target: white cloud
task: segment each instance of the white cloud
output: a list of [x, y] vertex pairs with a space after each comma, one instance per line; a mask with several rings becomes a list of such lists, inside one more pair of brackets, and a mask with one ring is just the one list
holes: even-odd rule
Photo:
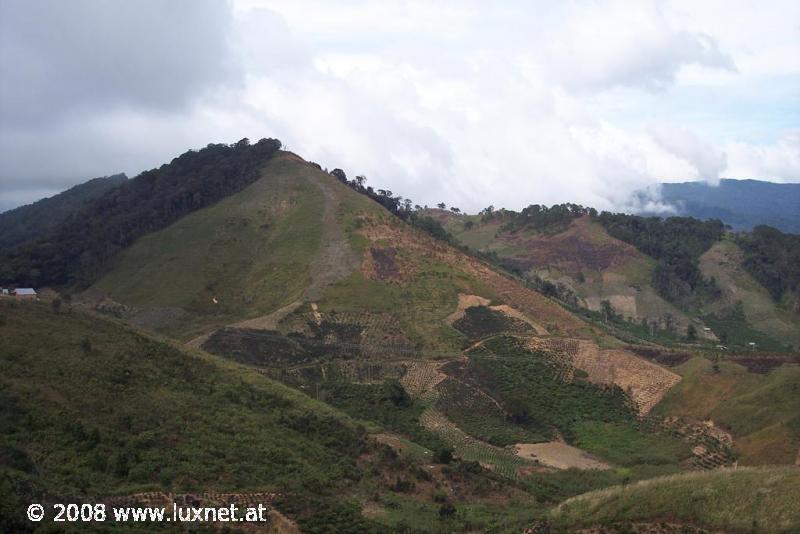
[[[578, 202], [606, 209], [630, 207], [629, 193], [661, 181], [716, 180], [721, 176], [798, 180], [797, 134], [786, 134], [784, 125], [766, 121], [753, 128], [753, 106], [775, 106], [774, 95], [765, 97], [755, 90], [779, 75], [783, 85], [800, 85], [799, 55], [800, 30], [774, 12], [797, 13], [791, 2], [775, 2], [769, 9], [745, 3], [694, 4], [687, 0], [505, 3], [499, 6], [475, 2], [357, 2], [237, 0], [224, 18], [228, 34], [216, 34], [227, 55], [213, 55], [220, 69], [198, 71], [203, 84], [182, 85], [181, 104], [167, 108], [131, 98], [124, 105], [84, 107], [80, 116], [68, 114], [37, 127], [0, 125], [0, 197], [28, 180], [33, 190], [123, 170], [131, 175], [165, 161], [190, 147], [248, 137], [278, 136], [288, 148], [325, 166], [366, 174], [372, 183], [429, 205], [442, 200], [472, 211], [490, 204], [518, 208], [530, 203]], [[698, 100], [713, 100], [721, 90], [732, 102], [724, 111], [701, 109]], [[770, 147], [754, 143], [758, 133], [784, 139]], [[750, 115], [739, 118], [734, 111], [739, 100], [746, 102]], [[201, 18], [185, 31], [202, 30], [208, 18]], [[174, 54], [165, 56], [165, 71], [178, 60]], [[790, 99], [798, 90], [774, 93]], [[731, 125], [751, 138], [733, 135]]]
[[[675, 156], [690, 164], [692, 168], [692, 180], [702, 180], [714, 185], [719, 183], [720, 175], [727, 167], [727, 158], [725, 153], [712, 145], [700, 139], [693, 133], [685, 129], [669, 125], [661, 125], [651, 128], [651, 135], [656, 143]], [[664, 181], [677, 181], [673, 176], [663, 176]]]
[[763, 179], [779, 182], [800, 182], [800, 130], [788, 133], [773, 144], [759, 146], [740, 142], [732, 142], [726, 146], [729, 162], [726, 172], [728, 176]]

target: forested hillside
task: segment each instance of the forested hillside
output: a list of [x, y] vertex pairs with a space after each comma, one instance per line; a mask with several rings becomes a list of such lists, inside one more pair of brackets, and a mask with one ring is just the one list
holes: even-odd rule
[[698, 258], [723, 236], [725, 228], [719, 220], [701, 221], [692, 218], [676, 217], [661, 218], [655, 217], [646, 218], [637, 216], [603, 212], [596, 218], [612, 236], [633, 245], [642, 252], [652, 257], [658, 261], [653, 277], [654, 288], [664, 297], [675, 302], [682, 302], [699, 293], [712, 296], [716, 290], [712, 281], [704, 279], [698, 267]]
[[800, 235], [786, 234], [768, 226], [757, 226], [751, 233], [739, 235], [738, 243], [745, 253], [743, 264], [747, 271], [767, 289], [775, 300], [779, 300], [788, 292], [797, 292], [800, 287]]
[[53, 234], [4, 252], [0, 258], [0, 283], [37, 286], [74, 284], [87, 285], [107, 268], [109, 261], [121, 250], [133, 243], [138, 237], [167, 226], [183, 216], [240, 190], [258, 178], [260, 168], [281, 146], [279, 140], [263, 139], [252, 145], [245, 138], [234, 145], [212, 144], [198, 151], [188, 151], [168, 164], [143, 173], [90, 202], [65, 220]]
[[[799, 233], [800, 229], [800, 184], [792, 183], [775, 183], [756, 180], [745, 180], [723, 179], [716, 186], [706, 182], [660, 183], [658, 201], [669, 205], [674, 208], [677, 215], [693, 217], [699, 219], [718, 219], [729, 225], [736, 231], [749, 231], [760, 225], [768, 225], [786, 232]], [[640, 195], [649, 196], [645, 191]]]
[[58, 228], [70, 215], [79, 210], [87, 203], [101, 196], [109, 190], [125, 182], [127, 178], [124, 173], [100, 178], [96, 178], [75, 186], [54, 196], [37, 201], [31, 204], [0, 213], [0, 249], [14, 246], [27, 241], [54, 233]]

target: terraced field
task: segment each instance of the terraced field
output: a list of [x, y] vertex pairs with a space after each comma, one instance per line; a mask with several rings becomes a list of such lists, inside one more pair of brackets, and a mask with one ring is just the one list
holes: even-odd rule
[[516, 478], [524, 468], [535, 468], [538, 464], [520, 457], [511, 450], [494, 446], [474, 438], [463, 431], [439, 411], [432, 407], [425, 410], [420, 419], [421, 424], [426, 428], [442, 437], [454, 450], [457, 456], [468, 461], [477, 461], [483, 466], [509, 478]]
[[[545, 339], [531, 338], [527, 345], [536, 350], [545, 350], [561, 361], [565, 369], [578, 369], [586, 373], [588, 380], [598, 384], [614, 385], [626, 392], [635, 403], [640, 414], [647, 414], [681, 378], [679, 375], [644, 359], [626, 350], [600, 349], [593, 342], [582, 340], [549, 338]], [[574, 370], [571, 376], [564, 376], [568, 380], [574, 378]]]

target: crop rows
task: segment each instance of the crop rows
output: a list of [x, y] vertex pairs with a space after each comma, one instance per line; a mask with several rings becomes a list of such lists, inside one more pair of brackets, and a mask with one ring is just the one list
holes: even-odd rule
[[684, 440], [694, 446], [692, 450], [693, 457], [690, 461], [690, 466], [695, 469], [704, 470], [731, 466], [736, 462], [732, 449], [732, 440], [729, 434], [714, 427], [701, 422], [691, 422], [678, 418], [665, 418], [649, 417], [642, 420], [642, 425], [649, 430], [655, 432], [664, 432]]
[[440, 364], [435, 362], [425, 361], [411, 361], [406, 364], [406, 371], [400, 380], [401, 384], [411, 397], [415, 399], [432, 399], [436, 394], [434, 389], [437, 384], [443, 380], [445, 376], [439, 369]]
[[437, 434], [454, 449], [456, 455], [466, 461], [477, 461], [483, 466], [492, 470], [504, 476], [512, 479], [517, 477], [521, 468], [535, 466], [536, 464], [519, 456], [507, 449], [494, 446], [476, 439], [461, 430], [436, 409], [431, 407], [425, 410], [420, 417], [420, 423], [429, 430]]

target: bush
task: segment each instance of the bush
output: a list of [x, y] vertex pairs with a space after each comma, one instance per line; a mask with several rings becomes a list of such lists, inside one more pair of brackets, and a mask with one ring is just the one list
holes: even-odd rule
[[450, 464], [453, 460], [453, 449], [449, 447], [441, 447], [434, 450], [433, 458], [432, 459], [434, 463], [445, 464]]

